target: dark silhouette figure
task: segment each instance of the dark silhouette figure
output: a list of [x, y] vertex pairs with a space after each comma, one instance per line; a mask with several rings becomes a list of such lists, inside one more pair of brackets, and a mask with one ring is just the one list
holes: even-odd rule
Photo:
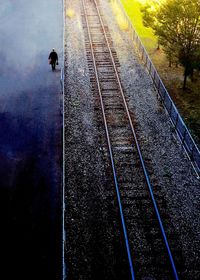
[[56, 52], [55, 53], [55, 49], [52, 49], [52, 51], [49, 55], [49, 65], [50, 63], [52, 67], [52, 71], [55, 70], [56, 64], [58, 65], [58, 56]]

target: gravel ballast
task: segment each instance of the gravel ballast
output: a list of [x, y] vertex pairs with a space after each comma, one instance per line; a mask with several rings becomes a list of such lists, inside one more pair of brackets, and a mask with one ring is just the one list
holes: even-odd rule
[[[115, 198], [115, 192], [112, 183], [106, 173], [108, 163], [103, 160], [101, 146], [98, 139], [102, 137], [95, 119], [95, 101], [91, 90], [84, 43], [83, 30], [81, 24], [81, 14], [79, 1], [72, 1], [70, 7], [74, 13], [73, 18], [66, 17], [66, 32], [65, 36], [66, 40], [65, 51], [65, 122], [65, 184], [66, 210], [65, 222], [66, 236], [66, 250], [65, 255], [67, 271], [67, 279], [118, 279], [126, 279], [126, 257], [124, 257], [123, 241], [120, 232], [121, 232], [120, 225], [113, 222], [118, 213]], [[118, 262], [124, 259], [124, 264]]]
[[[111, 187], [112, 183], [108, 177], [106, 171], [108, 163], [104, 161], [101, 151], [101, 144], [98, 138], [105, 134], [100, 131], [95, 118], [95, 102], [91, 89], [84, 42], [84, 37], [81, 16], [81, 0], [66, 1], [67, 8], [73, 9], [74, 14], [71, 18], [66, 15], [65, 53], [65, 170], [66, 183], [65, 187], [66, 207], [65, 225], [66, 231], [66, 265], [68, 269], [69, 279], [96, 279], [93, 271], [98, 271], [101, 266], [101, 261], [105, 263], [104, 271], [100, 273], [101, 279], [119, 279], [113, 270], [117, 264], [114, 248], [121, 242], [120, 225], [113, 225], [112, 221], [119, 210], [115, 210], [114, 191]], [[136, 129], [142, 151], [150, 176], [155, 194], [162, 195], [165, 200], [166, 209], [161, 209], [161, 216], [168, 214], [168, 219], [165, 225], [169, 239], [177, 242], [178, 252], [181, 248], [183, 264], [179, 267], [180, 279], [200, 279], [200, 223], [199, 219], [200, 184], [190, 163], [178, 139], [167, 114], [160, 101], [151, 79], [145, 68], [141, 63], [130, 39], [128, 32], [120, 30], [112, 10], [112, 1], [100, 1], [104, 17], [108, 25], [121, 67], [120, 68], [121, 79], [130, 111], [134, 114], [137, 125]], [[112, 268], [108, 268], [110, 263], [114, 263]], [[95, 257], [99, 255], [99, 261]]]

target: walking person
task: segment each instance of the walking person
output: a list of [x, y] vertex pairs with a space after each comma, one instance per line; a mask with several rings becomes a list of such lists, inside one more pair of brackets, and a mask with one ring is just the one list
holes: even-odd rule
[[57, 64], [58, 66], [58, 57], [57, 53], [56, 53], [54, 48], [53, 48], [51, 53], [49, 55], [49, 59], [48, 57], [49, 61], [49, 65], [50, 63], [52, 67], [52, 71], [54, 71], [56, 67]]

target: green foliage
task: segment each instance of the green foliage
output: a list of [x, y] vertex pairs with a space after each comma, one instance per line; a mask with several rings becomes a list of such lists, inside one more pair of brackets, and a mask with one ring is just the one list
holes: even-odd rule
[[[200, 0], [166, 0], [158, 5], [153, 4], [152, 1], [145, 5], [141, 10], [143, 14], [143, 21], [145, 25], [150, 27], [154, 30], [155, 34], [159, 38], [159, 42], [163, 47], [169, 61], [179, 62], [183, 65], [184, 69], [184, 82], [183, 89], [186, 85], [186, 80], [188, 76], [192, 74], [195, 67], [199, 68], [199, 63], [196, 62], [200, 59]], [[151, 5], [153, 5], [154, 9], [151, 9]]]
[[156, 17], [156, 13], [159, 6], [158, 2], [155, 0], [150, 0], [147, 2], [141, 7], [140, 11], [142, 12], [143, 16], [143, 23], [145, 27], [150, 27], [154, 29], [155, 27], [158, 23]]

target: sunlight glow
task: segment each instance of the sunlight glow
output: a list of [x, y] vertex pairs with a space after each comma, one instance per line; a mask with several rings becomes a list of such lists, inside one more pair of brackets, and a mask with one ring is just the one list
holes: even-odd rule
[[121, 30], [128, 30], [128, 25], [125, 19], [120, 7], [119, 6], [117, 2], [111, 2], [111, 7], [116, 18], [118, 24]]
[[70, 18], [72, 18], [74, 15], [75, 14], [73, 9], [69, 8], [66, 10], [66, 16]]
[[[137, 0], [137, 2], [138, 2], [142, 5], [148, 4], [149, 2], [149, 0]], [[162, 0], [152, 0], [154, 1], [150, 1], [158, 4], [159, 4], [164, 1]]]

